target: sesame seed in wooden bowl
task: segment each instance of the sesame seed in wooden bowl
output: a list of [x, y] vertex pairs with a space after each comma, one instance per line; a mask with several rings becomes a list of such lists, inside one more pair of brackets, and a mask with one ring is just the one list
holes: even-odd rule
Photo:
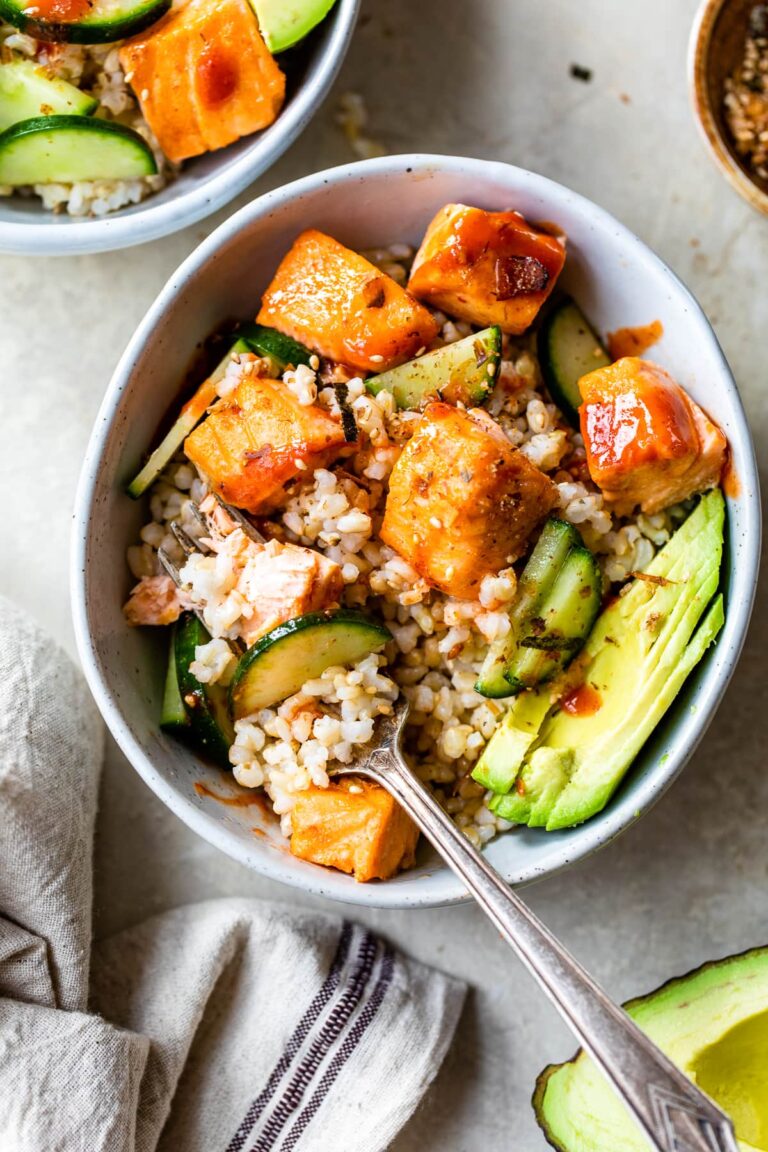
[[768, 4], [749, 0], [704, 0], [696, 16], [690, 42], [689, 77], [691, 96], [697, 119], [713, 159], [734, 188], [756, 209], [768, 215]]

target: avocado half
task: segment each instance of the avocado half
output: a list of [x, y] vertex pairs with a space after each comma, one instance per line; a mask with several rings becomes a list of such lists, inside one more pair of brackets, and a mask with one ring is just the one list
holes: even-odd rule
[[[760, 947], [742, 954], [709, 963], [625, 1005], [627, 1012], [673, 1061], [733, 1119], [740, 1148], [747, 1152], [768, 1152], [768, 947]], [[537, 1120], [551, 1146], [565, 1152], [647, 1152], [648, 1144], [644, 1136], [591, 1059], [581, 1049], [569, 1063], [548, 1066], [539, 1076], [533, 1099]]]

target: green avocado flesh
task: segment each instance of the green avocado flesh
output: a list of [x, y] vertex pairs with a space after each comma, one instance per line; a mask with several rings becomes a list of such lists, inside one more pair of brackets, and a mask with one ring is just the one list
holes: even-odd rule
[[579, 658], [577, 682], [587, 686], [597, 709], [573, 712], [550, 702], [556, 698], [549, 685], [517, 697], [486, 748], [472, 775], [499, 793], [489, 803], [494, 813], [514, 823], [556, 830], [579, 824], [602, 810], [636, 756], [677, 695], [685, 679], [717, 635], [724, 621], [722, 596], [717, 594], [723, 544], [724, 498], [718, 489], [703, 496], [696, 508], [649, 565], [643, 578], [637, 576], [599, 617]]
[[[626, 1005], [627, 1012], [669, 1057], [732, 1118], [740, 1148], [746, 1152], [768, 1152], [768, 948], [764, 947], [736, 956], [710, 963]], [[538, 1121], [551, 1145], [563, 1152], [647, 1152], [649, 1145], [634, 1121], [591, 1059], [581, 1051], [571, 1062], [546, 1068], [537, 1081], [533, 1102]]]
[[317, 25], [323, 20], [335, 3], [335, 0], [250, 0], [256, 13], [261, 33], [267, 46], [272, 53], [279, 53], [298, 43]]

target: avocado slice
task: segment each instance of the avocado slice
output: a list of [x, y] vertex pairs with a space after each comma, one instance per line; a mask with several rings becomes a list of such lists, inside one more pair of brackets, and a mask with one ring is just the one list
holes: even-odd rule
[[[580, 658], [580, 675], [597, 706], [579, 711], [552, 704], [551, 686], [518, 696], [478, 762], [472, 776], [487, 786], [504, 783], [489, 805], [499, 816], [510, 821], [555, 830], [579, 824], [603, 809], [637, 754], [675, 698], [686, 677], [716, 637], [724, 621], [723, 601], [717, 590], [722, 554], [725, 505], [719, 488], [706, 495], [641, 576], [636, 577], [598, 618]], [[537, 715], [532, 696], [542, 701], [537, 735], [531, 737], [531, 717]], [[511, 747], [520, 762], [510, 767], [508, 756]]]
[[[740, 1148], [745, 1152], [768, 1152], [768, 994], [768, 946], [710, 963], [625, 1005], [627, 1012], [684, 1073], [728, 1113], [733, 1120]], [[545, 1068], [538, 1079], [533, 1099], [537, 1119], [549, 1142], [561, 1152], [647, 1152], [647, 1141], [598, 1068], [582, 1050], [570, 1062]]]
[[305, 37], [323, 20], [334, 5], [335, 0], [251, 0], [259, 25], [261, 33], [270, 52], [277, 54], [295, 45]]
[[523, 766], [526, 755], [536, 741], [543, 722], [551, 707], [549, 696], [542, 692], [527, 692], [518, 696], [514, 707], [503, 717], [486, 750], [473, 771], [473, 778], [487, 788], [498, 793], [506, 793], [514, 783]]

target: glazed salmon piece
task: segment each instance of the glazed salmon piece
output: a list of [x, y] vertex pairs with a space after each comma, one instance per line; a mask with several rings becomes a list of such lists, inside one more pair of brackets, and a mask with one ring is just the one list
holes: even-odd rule
[[429, 584], [457, 598], [476, 600], [483, 578], [508, 566], [523, 554], [531, 534], [557, 503], [556, 485], [515, 448], [486, 412], [476, 409], [465, 412], [443, 402], [429, 403], [411, 439], [404, 448], [391, 475], [381, 539], [403, 557]]
[[297, 794], [291, 814], [292, 825], [291, 852], [299, 858], [353, 874], [357, 881], [384, 880], [413, 865], [418, 834], [416, 825], [385, 789], [378, 784], [361, 777], [349, 776], [332, 783], [326, 788], [311, 787]]
[[250, 374], [241, 379], [234, 391], [221, 401], [187, 438], [184, 445], [185, 453], [207, 479], [214, 491], [228, 503], [252, 513], [261, 514], [277, 508], [284, 496], [284, 486], [300, 474], [328, 465], [348, 447], [340, 424], [317, 405], [301, 405], [282, 382]]
[[565, 241], [535, 227], [516, 211], [492, 212], [459, 204], [447, 204], [431, 221], [412, 266], [408, 288], [420, 300], [481, 327], [497, 325], [506, 333], [519, 334], [526, 330], [553, 289], [565, 261]]
[[142, 34], [126, 41], [119, 52], [121, 65], [138, 99], [143, 114], [166, 156], [175, 163], [225, 146], [274, 122], [285, 99], [285, 77], [269, 52], [259, 32], [257, 20], [248, 0], [185, 0]]
[[583, 401], [579, 411], [590, 476], [603, 492], [604, 498], [619, 515], [627, 515], [638, 507], [649, 515], [720, 483], [725, 463], [727, 446], [725, 435], [661, 366], [635, 357], [626, 357], [580, 378], [579, 385]]
[[284, 258], [263, 297], [257, 321], [275, 328], [301, 342], [324, 356], [362, 371], [380, 372], [411, 359], [437, 336], [438, 326], [431, 314], [391, 278], [365, 259], [322, 232], [310, 229], [300, 235]]

